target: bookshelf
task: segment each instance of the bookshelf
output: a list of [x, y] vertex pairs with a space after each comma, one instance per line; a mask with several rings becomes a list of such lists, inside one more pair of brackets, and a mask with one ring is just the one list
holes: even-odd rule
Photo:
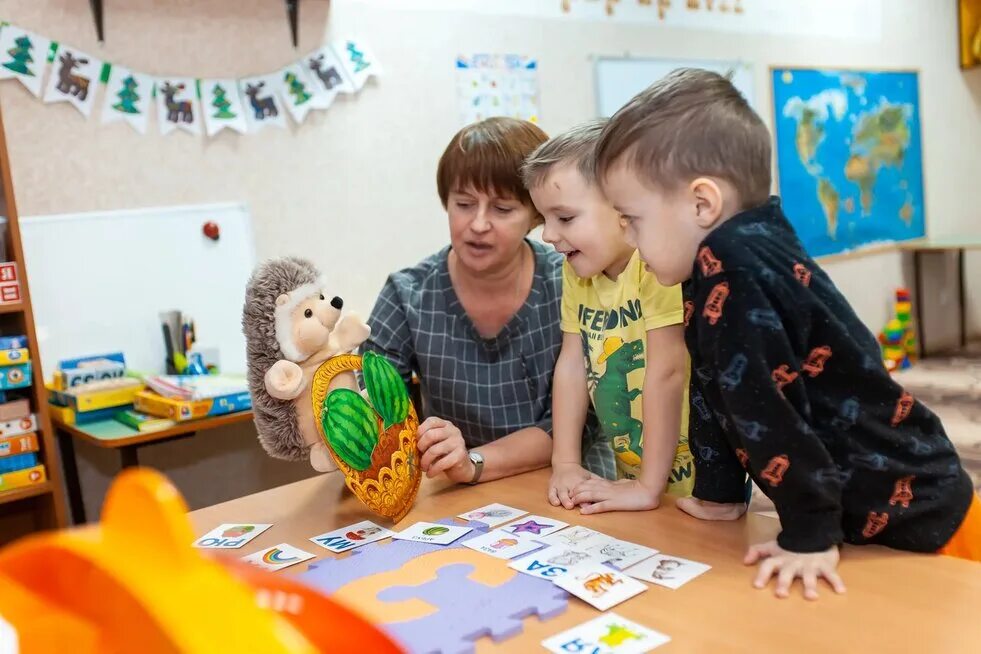
[[28, 397], [37, 420], [37, 434], [40, 447], [39, 458], [45, 467], [47, 481], [28, 486], [0, 492], [0, 545], [6, 544], [24, 535], [41, 530], [63, 527], [67, 524], [66, 504], [62, 484], [62, 470], [55, 437], [48, 411], [32, 307], [25, 267], [11, 173], [2, 118], [0, 114], [0, 210], [0, 214], [6, 218], [6, 261], [16, 263], [20, 288], [21, 300], [14, 303], [0, 303], [0, 335], [26, 334], [32, 367], [32, 384], [29, 388], [17, 391], [19, 395]]

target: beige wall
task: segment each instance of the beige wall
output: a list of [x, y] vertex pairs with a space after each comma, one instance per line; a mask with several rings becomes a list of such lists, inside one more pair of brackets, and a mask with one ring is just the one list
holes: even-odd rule
[[[380, 9], [344, 0], [326, 1], [301, 2], [301, 53], [314, 48], [328, 35], [354, 35], [368, 40], [382, 62], [387, 76], [354, 98], [344, 98], [327, 112], [314, 114], [302, 127], [243, 136], [225, 132], [212, 141], [183, 134], [140, 136], [121, 123], [103, 127], [96, 119], [86, 121], [69, 105], [43, 106], [15, 83], [0, 83], [0, 100], [12, 163], [15, 193], [21, 215], [220, 201], [247, 201], [253, 210], [259, 257], [295, 254], [311, 257], [330, 275], [353, 307], [367, 312], [388, 271], [414, 262], [446, 242], [446, 229], [434, 186], [435, 163], [457, 125], [453, 58], [459, 52], [519, 52], [539, 58], [543, 127], [552, 133], [595, 115], [591, 54], [746, 60], [754, 64], [759, 107], [770, 107], [768, 65], [917, 68], [920, 72], [928, 230], [935, 235], [981, 230], [975, 194], [981, 168], [981, 71], [961, 73], [955, 62], [955, 3], [932, 0], [889, 0], [880, 44], [811, 38], [782, 38], [609, 24]], [[105, 0], [107, 43], [97, 45], [87, 3], [73, 0], [5, 0], [4, 19], [149, 74], [236, 76], [272, 71], [294, 59], [282, 2], [275, 0]], [[828, 264], [829, 271], [869, 325], [877, 330], [888, 314], [890, 289], [906, 281], [902, 258], [894, 253]], [[255, 450], [251, 434], [241, 433], [239, 452], [216, 466], [214, 483], [236, 493]], [[953, 285], [929, 297], [930, 329], [948, 339], [953, 321]], [[975, 333], [981, 324], [981, 263], [975, 254], [968, 273], [975, 281], [970, 305]]]

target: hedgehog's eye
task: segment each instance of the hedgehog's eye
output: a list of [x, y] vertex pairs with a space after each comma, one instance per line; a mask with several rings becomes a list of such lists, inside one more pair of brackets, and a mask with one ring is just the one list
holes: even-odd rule
[[304, 311], [304, 316], [307, 318], [311, 318], [313, 315], [312, 309], [308, 308]]
[[319, 298], [321, 301], [325, 300], [325, 297], [322, 293], [321, 295], [320, 293]]

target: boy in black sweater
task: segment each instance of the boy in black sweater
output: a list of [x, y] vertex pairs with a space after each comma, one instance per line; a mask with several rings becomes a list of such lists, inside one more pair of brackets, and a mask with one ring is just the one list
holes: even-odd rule
[[696, 464], [694, 496], [677, 504], [690, 515], [707, 520], [737, 520], [745, 511], [746, 471], [775, 504], [783, 527], [776, 541], [750, 547], [745, 563], [762, 561], [754, 586], [762, 588], [777, 574], [776, 595], [786, 597], [795, 578], [802, 578], [805, 597], [817, 598], [817, 577], [824, 577], [838, 593], [845, 590], [837, 571], [839, 543], [878, 544], [915, 552], [939, 552], [981, 561], [981, 504], [938, 418], [899, 386], [885, 370], [876, 341], [829, 278], [805, 252], [776, 198], [770, 198], [770, 139], [765, 126], [727, 79], [714, 73], [694, 69], [676, 71], [637, 96], [611, 119], [596, 150], [597, 172], [607, 196], [621, 214], [645, 262], [664, 286], [684, 282], [686, 339], [692, 362], [690, 443]]

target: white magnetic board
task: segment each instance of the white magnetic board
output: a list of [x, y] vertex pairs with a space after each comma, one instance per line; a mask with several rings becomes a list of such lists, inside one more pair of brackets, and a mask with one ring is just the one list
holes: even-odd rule
[[[20, 220], [26, 266], [44, 374], [49, 378], [60, 360], [122, 350], [129, 368], [142, 372], [164, 372], [166, 354], [159, 316], [160, 311], [175, 309], [191, 315], [196, 323], [198, 347], [218, 347], [222, 373], [239, 374], [245, 373], [245, 342], [240, 323], [246, 284], [256, 262], [251, 218], [243, 204], [217, 204], [27, 217]], [[208, 220], [217, 223], [221, 232], [217, 242], [205, 237], [201, 228]]]
[[610, 117], [638, 93], [677, 68], [702, 68], [725, 75], [732, 71], [732, 82], [753, 108], [758, 110], [755, 97], [752, 68], [747, 64], [736, 61], [683, 60], [656, 58], [598, 58], [595, 65], [597, 110], [600, 117]]

